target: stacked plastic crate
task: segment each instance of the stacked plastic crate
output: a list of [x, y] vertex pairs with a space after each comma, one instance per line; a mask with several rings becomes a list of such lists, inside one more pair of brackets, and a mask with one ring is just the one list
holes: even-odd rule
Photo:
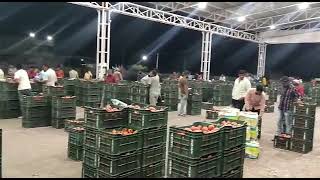
[[131, 108], [129, 111], [129, 127], [140, 130], [142, 133], [142, 146], [141, 175], [142, 178], [160, 178], [164, 176], [165, 167], [166, 145], [167, 128], [168, 116], [168, 112], [166, 107], [155, 106], [153, 110], [147, 109], [152, 106], [147, 107], [142, 107], [138, 109]]
[[202, 90], [203, 94], [202, 99], [203, 102], [208, 102], [212, 99], [213, 95], [213, 91], [212, 93], [213, 88], [213, 84], [212, 82], [204, 81], [202, 83]]
[[130, 92], [131, 84], [129, 83], [121, 83], [117, 84], [105, 84], [104, 87], [104, 93], [105, 91], [104, 99], [104, 103], [107, 104], [111, 102], [111, 99], [117, 99], [125, 103], [128, 103], [128, 101], [130, 98]]
[[139, 82], [135, 82], [131, 84], [130, 89], [130, 99], [132, 103], [145, 104], [149, 104], [149, 86]]
[[[100, 156], [103, 156], [106, 152], [102, 151], [100, 147], [104, 148], [104, 144], [110, 147], [110, 151], [116, 147], [111, 141], [105, 142], [105, 138], [100, 138], [100, 135], [108, 136], [113, 137], [112, 134], [108, 134], [108, 132], [112, 132], [111, 128], [121, 127], [126, 126], [128, 122], [127, 117], [128, 117], [126, 108], [121, 110], [113, 112], [108, 112], [104, 109], [87, 107], [85, 109], [85, 119], [84, 117], [85, 124], [84, 129], [85, 127], [84, 138], [84, 156], [83, 162], [82, 177], [89, 178], [93, 178], [98, 177], [98, 172], [99, 164], [98, 164]], [[108, 173], [107, 173], [103, 171], [99, 176], [105, 176], [101, 174]], [[123, 139], [127, 139], [124, 136]]]
[[315, 122], [316, 108], [316, 104], [312, 104], [307, 103], [299, 105], [295, 103], [293, 113], [294, 113], [293, 117], [292, 130], [291, 135], [290, 150], [293, 151], [301, 153], [307, 153], [311, 151], [312, 151], [313, 147], [314, 129]]
[[[216, 178], [221, 176], [221, 155], [222, 147], [223, 129], [211, 134], [206, 134], [198, 132], [191, 132], [184, 129], [192, 126], [174, 127], [170, 127], [169, 137], [170, 139], [169, 146], [168, 169], [168, 177], [173, 178]], [[192, 125], [194, 126], [203, 126], [209, 124], [197, 122]]]
[[161, 91], [164, 102], [164, 106], [168, 107], [168, 111], [176, 111], [178, 106], [179, 101], [178, 92], [178, 81], [176, 80], [164, 80], [161, 86]]
[[75, 93], [76, 85], [78, 81], [77, 79], [64, 79], [63, 81], [63, 85], [65, 89], [65, 94], [69, 96], [75, 96]]
[[17, 118], [17, 117], [21, 116], [21, 112], [20, 107], [18, 92], [17, 90], [18, 86], [16, 83], [0, 82], [0, 118], [2, 119]]
[[21, 100], [22, 120], [22, 127], [27, 128], [41, 127], [50, 126], [51, 124], [51, 117], [50, 108], [48, 104], [48, 98], [44, 96], [39, 95], [37, 96], [22, 96], [20, 102]]
[[78, 118], [80, 119], [66, 119], [65, 122], [64, 128], [66, 132], [68, 132], [72, 129], [76, 127], [83, 127], [84, 125], [84, 119], [82, 118]]
[[79, 81], [76, 86], [76, 89], [75, 94], [77, 97], [77, 105], [80, 106], [98, 107], [101, 102], [102, 92], [102, 85], [103, 85], [101, 81], [95, 80], [85, 81], [87, 80], [79, 80]]
[[68, 158], [73, 159], [71, 160], [79, 161], [83, 160], [83, 146], [84, 132], [84, 128], [80, 127], [75, 127], [71, 129], [70, 128], [68, 139]]
[[43, 86], [42, 88], [43, 84], [42, 83], [36, 82], [31, 81], [31, 91], [34, 93], [41, 93], [43, 90]]
[[310, 92], [310, 96], [315, 103], [317, 103], [317, 107], [318, 106], [320, 105], [320, 87], [315, 87], [311, 88]]
[[243, 168], [245, 155], [246, 139], [246, 132], [247, 126], [245, 122], [236, 120], [232, 120], [224, 119], [223, 118], [216, 122], [218, 123], [222, 123], [223, 121], [228, 122], [240, 124], [240, 126], [238, 127], [226, 126], [223, 127], [223, 138], [222, 142], [223, 146], [222, 154], [221, 167], [221, 177], [233, 177], [242, 178], [243, 174]]
[[76, 117], [76, 97], [74, 96], [66, 96], [58, 97], [54, 96], [53, 98], [52, 96], [52, 104], [51, 115], [52, 113], [51, 120], [51, 124], [54, 128], [61, 129], [59, 128], [64, 128], [65, 122], [65, 120], [70, 119], [75, 119]]
[[215, 83], [213, 87], [213, 97], [211, 101], [215, 106], [227, 106], [231, 104], [232, 98], [232, 85], [231, 83], [223, 82], [221, 83]]
[[44, 95], [47, 99], [47, 101], [50, 113], [50, 114], [54, 113], [52, 111], [53, 106], [52, 108], [52, 99], [55, 97], [60, 97], [65, 96], [65, 90], [63, 86], [43, 86], [43, 93]]
[[187, 103], [187, 114], [190, 115], [199, 115], [201, 114], [202, 96], [202, 89], [200, 88], [192, 87], [190, 91], [189, 92]]

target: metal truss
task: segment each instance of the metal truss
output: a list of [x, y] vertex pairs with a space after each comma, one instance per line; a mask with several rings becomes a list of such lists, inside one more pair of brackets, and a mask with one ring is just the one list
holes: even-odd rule
[[211, 58], [212, 40], [212, 33], [210, 32], [202, 32], [202, 44], [201, 61], [201, 71], [203, 74], [203, 79], [207, 81], [210, 79], [210, 72]]
[[168, 24], [186, 28], [199, 31], [206, 32], [211, 32], [215, 34], [234, 38], [254, 42], [258, 42], [255, 34], [253, 34], [221, 26], [201, 21], [191, 18], [182, 16], [167, 12], [162, 11], [128, 2], [120, 2], [116, 4], [111, 6], [110, 7], [111, 12], [115, 12], [121, 14], [136, 17], [143, 19], [159, 22], [164, 24]]
[[258, 59], [257, 76], [260, 78], [264, 76], [265, 74], [265, 65], [267, 45], [266, 43], [259, 43]]
[[306, 23], [313, 20], [320, 19], [320, 7], [315, 7], [317, 8], [312, 8], [301, 11], [302, 10], [295, 11], [290, 13], [273, 16], [254, 20], [255, 21], [248, 22], [241, 24], [236, 27], [232, 27], [235, 29], [240, 29], [246, 31], [255, 31], [264, 29], [268, 28], [272, 25], [280, 26], [284, 26], [292, 24], [295, 24], [303, 22]]

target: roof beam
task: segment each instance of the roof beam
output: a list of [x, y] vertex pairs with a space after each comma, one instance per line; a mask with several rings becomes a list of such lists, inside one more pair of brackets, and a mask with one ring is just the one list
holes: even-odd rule
[[85, 7], [87, 7], [97, 9], [103, 9], [104, 7], [99, 5], [97, 2], [66, 2], [68, 3], [78, 5]]
[[254, 30], [255, 31], [264, 29], [269, 28], [270, 25], [282, 26], [285, 25], [293, 24], [297, 23], [306, 22], [320, 18], [320, 7], [315, 7], [317, 8], [311, 8], [304, 10], [303, 11], [299, 10], [285, 14], [284, 14], [257, 19], [253, 21], [246, 22], [241, 24], [237, 27], [234, 29], [241, 29], [245, 31], [250, 31]]
[[205, 32], [211, 32], [215, 34], [234, 38], [254, 42], [258, 42], [257, 35], [225, 27], [210, 23], [201, 21], [191, 18], [174, 14], [168, 12], [162, 11], [147, 7], [132, 3], [126, 2], [120, 2], [116, 4], [111, 6], [110, 5], [111, 12], [115, 12], [121, 14], [136, 17], [143, 19], [159, 22], [164, 24], [168, 24], [186, 28], [198, 31]]

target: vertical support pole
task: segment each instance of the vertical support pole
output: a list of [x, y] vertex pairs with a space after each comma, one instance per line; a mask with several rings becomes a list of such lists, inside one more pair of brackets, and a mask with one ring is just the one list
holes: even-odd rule
[[156, 65], [156, 69], [158, 69], [159, 59], [159, 53], [157, 53]]
[[265, 68], [266, 52], [267, 44], [265, 43], [259, 43], [258, 48], [259, 46], [258, 59], [257, 75], [260, 78], [264, 76], [265, 74]]
[[96, 70], [96, 78], [99, 79], [103, 79], [103, 77], [106, 72], [109, 68], [110, 56], [110, 29], [111, 25], [110, 12], [108, 8], [108, 2], [102, 2], [102, 7], [103, 5], [104, 9], [98, 10], [98, 19], [97, 40], [97, 52], [96, 63], [97, 61]]
[[202, 32], [202, 45], [201, 62], [201, 71], [203, 74], [203, 79], [207, 81], [208, 80], [210, 79], [210, 71], [211, 53], [212, 37], [212, 33], [210, 32]]

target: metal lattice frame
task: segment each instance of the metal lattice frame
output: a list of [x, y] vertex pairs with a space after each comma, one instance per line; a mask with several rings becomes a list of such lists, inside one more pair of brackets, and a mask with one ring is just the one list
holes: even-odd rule
[[209, 80], [210, 78], [210, 72], [211, 58], [212, 40], [212, 33], [210, 32], [202, 32], [202, 45], [201, 62], [201, 71], [203, 74], [203, 79], [205, 80]]
[[261, 78], [262, 77], [265, 75], [265, 65], [267, 45], [266, 43], [259, 43], [258, 60], [257, 75], [257, 76]]

